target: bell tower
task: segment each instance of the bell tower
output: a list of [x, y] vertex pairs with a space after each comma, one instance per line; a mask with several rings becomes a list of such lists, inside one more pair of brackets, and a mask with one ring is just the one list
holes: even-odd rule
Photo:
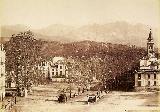
[[148, 57], [154, 56], [154, 44], [151, 30], [150, 28], [149, 38], [148, 36], [147, 43], [147, 53]]

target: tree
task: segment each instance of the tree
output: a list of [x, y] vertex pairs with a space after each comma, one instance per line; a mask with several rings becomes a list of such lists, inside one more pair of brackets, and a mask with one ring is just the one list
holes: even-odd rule
[[[11, 78], [15, 80], [17, 88], [18, 87], [28, 87], [28, 84], [32, 82], [34, 80], [36, 80], [36, 73], [35, 71], [37, 66], [40, 61], [41, 58], [40, 57], [41, 41], [39, 40], [34, 39], [34, 36], [32, 32], [31, 31], [28, 31], [24, 32], [20, 32], [22, 33], [12, 35], [11, 39], [7, 42], [5, 43], [6, 57], [6, 70], [8, 74], [8, 78]], [[9, 73], [12, 72], [15, 74], [12, 76], [10, 76]]]

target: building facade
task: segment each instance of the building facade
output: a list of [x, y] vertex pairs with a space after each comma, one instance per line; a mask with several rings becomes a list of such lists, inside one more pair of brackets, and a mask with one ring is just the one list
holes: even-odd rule
[[154, 43], [151, 30], [150, 31], [149, 36], [147, 40], [147, 55], [141, 59], [140, 60], [140, 66], [139, 70], [135, 73], [135, 90], [138, 91], [144, 90], [148, 91], [153, 90], [159, 90], [160, 88], [160, 70], [159, 61], [157, 57], [155, 56], [154, 47]]
[[51, 80], [57, 82], [61, 82], [65, 81], [68, 76], [67, 73], [68, 75], [67, 67], [65, 63], [65, 59], [62, 57], [54, 57], [52, 61], [50, 63], [49, 69], [50, 79], [53, 79]]
[[41, 71], [45, 78], [48, 78], [49, 76], [49, 62], [45, 61], [43, 61], [38, 65], [38, 69]]
[[5, 96], [5, 73], [6, 75], [5, 70], [5, 53], [4, 49], [3, 44], [0, 44], [0, 101], [2, 101]]

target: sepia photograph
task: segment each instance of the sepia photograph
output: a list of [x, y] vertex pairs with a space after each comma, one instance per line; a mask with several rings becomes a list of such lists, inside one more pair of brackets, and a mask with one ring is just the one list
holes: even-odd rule
[[160, 0], [0, 0], [0, 112], [160, 112]]

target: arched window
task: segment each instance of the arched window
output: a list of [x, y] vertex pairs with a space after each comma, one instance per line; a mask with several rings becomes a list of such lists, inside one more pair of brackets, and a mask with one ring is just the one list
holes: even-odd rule
[[152, 49], [152, 46], [150, 44], [149, 49]]

